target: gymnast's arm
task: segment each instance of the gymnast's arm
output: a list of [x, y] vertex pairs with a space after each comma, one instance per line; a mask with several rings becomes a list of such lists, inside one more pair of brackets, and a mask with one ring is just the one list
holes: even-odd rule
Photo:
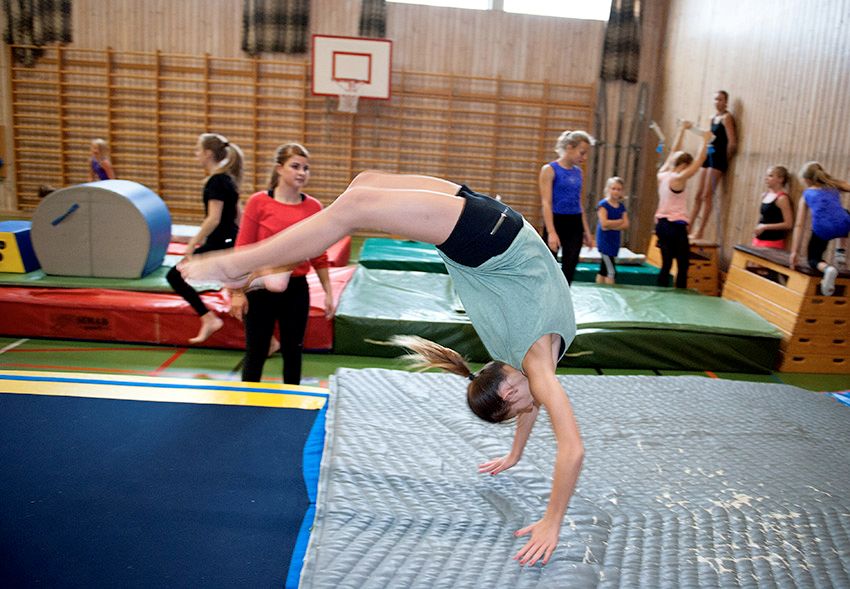
[[331, 281], [328, 267], [316, 268], [316, 273], [319, 279], [325, 294], [323, 305], [323, 310], [325, 314], [325, 318], [329, 320], [332, 319], [335, 311], [334, 306], [332, 283]]
[[625, 211], [620, 219], [609, 219], [607, 211], [604, 206], [599, 206], [597, 210], [598, 212], [598, 221], [603, 230], [622, 230], [628, 228], [628, 217]]
[[728, 141], [727, 144], [727, 161], [730, 161], [735, 155], [737, 151], [737, 143], [736, 126], [734, 118], [731, 113], [727, 112], [722, 121], [726, 131]]
[[689, 121], [682, 121], [668, 155], [664, 163], [658, 171], [659, 174], [673, 170], [673, 162], [678, 151], [679, 151], [683, 138], [685, 130], [693, 124]]
[[673, 174], [670, 185], [671, 189], [684, 189], [686, 181], [696, 174], [701, 168], [707, 156], [707, 149], [714, 136], [710, 131], [702, 131], [701, 136], [701, 143], [700, 150], [697, 155], [689, 165], [682, 171]]
[[512, 446], [510, 452], [505, 456], [499, 458], [493, 459], [479, 465], [479, 473], [487, 473], [495, 475], [510, 468], [519, 462], [522, 456], [524, 449], [539, 413], [539, 404], [535, 401], [532, 409], [519, 414], [517, 418], [517, 426]]
[[213, 199], [208, 200], [208, 212], [195, 236], [191, 238], [187, 246], [185, 257], [190, 258], [193, 254], [196, 246], [203, 243], [218, 225], [221, 219], [224, 204], [222, 200]]
[[795, 271], [799, 257], [799, 250], [807, 214], [808, 207], [804, 197], [801, 197], [798, 204], [797, 214], [792, 234], [791, 250], [789, 258], [789, 268]]
[[541, 169], [538, 180], [542, 209], [543, 219], [547, 234], [547, 245], [552, 252], [556, 252], [560, 246], [559, 238], [554, 226], [553, 205], [553, 193], [552, 188], [554, 180], [554, 171], [550, 165], [546, 164]]
[[546, 563], [557, 545], [560, 527], [579, 475], [584, 454], [580, 433], [571, 406], [563, 389], [556, 377], [551, 336], [544, 336], [533, 345], [523, 360], [523, 368], [529, 379], [530, 388], [536, 400], [547, 408], [557, 442], [557, 449], [551, 494], [545, 514], [542, 519], [516, 532], [515, 535], [520, 536], [531, 533], [531, 537], [514, 558], [520, 560], [520, 564], [532, 565], [542, 558], [542, 564]]
[[100, 162], [103, 169], [106, 173], [108, 179], [115, 179], [115, 175], [114, 170], [109, 160], [105, 159]]

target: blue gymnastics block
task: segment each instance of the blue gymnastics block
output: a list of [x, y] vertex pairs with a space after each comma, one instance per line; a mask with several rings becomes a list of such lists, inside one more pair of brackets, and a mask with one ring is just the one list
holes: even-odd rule
[[159, 196], [143, 185], [125, 180], [106, 180], [63, 188], [47, 196], [33, 214], [32, 239], [33, 245], [44, 272], [51, 275], [132, 278], [141, 278], [160, 267], [165, 257], [171, 234], [171, 217], [166, 205]]
[[24, 221], [11, 220], [0, 222], [0, 272], [17, 273], [27, 273], [39, 269], [40, 265], [32, 246], [31, 235], [31, 221]]

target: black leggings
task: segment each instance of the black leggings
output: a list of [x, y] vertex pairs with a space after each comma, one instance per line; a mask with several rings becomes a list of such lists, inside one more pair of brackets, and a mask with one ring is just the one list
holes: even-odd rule
[[662, 261], [662, 266], [658, 276], [658, 286], [668, 286], [673, 259], [675, 259], [677, 266], [676, 287], [686, 289], [687, 285], [687, 276], [690, 250], [688, 236], [688, 226], [683, 223], [670, 222], [665, 217], [657, 222], [655, 230], [657, 237], [657, 244], [661, 251]]
[[830, 241], [821, 238], [812, 231], [807, 250], [807, 257], [809, 265], [813, 270], [817, 270], [817, 264], [823, 261], [823, 255]]
[[[554, 214], [553, 218], [556, 232], [560, 240], [562, 256], [561, 263], [562, 271], [569, 284], [572, 284], [576, 268], [579, 262], [583, 239], [583, 226], [581, 214]], [[547, 232], [544, 228], [543, 239], [548, 245]]]
[[287, 289], [282, 293], [271, 292], [263, 289], [247, 293], [248, 311], [244, 319], [246, 338], [246, 350], [242, 372], [242, 381], [247, 382], [260, 382], [271, 339], [274, 331], [276, 321], [279, 326], [281, 347], [280, 351], [283, 361], [283, 383], [296, 385], [300, 383], [301, 375], [303, 343], [309, 314], [310, 298], [308, 285], [306, 277], [291, 277]]
[[[178, 294], [188, 302], [199, 316], [203, 316], [209, 311], [196, 291], [190, 285], [185, 282], [176, 266], [170, 269], [166, 276], [168, 282], [176, 293]], [[232, 248], [234, 243], [232, 240], [225, 244], [217, 245], [204, 244], [198, 247], [194, 250], [194, 254], [198, 254], [206, 252]]]

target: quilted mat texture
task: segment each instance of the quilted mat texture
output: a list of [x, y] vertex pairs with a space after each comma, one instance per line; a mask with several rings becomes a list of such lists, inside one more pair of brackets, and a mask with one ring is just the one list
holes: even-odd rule
[[333, 378], [316, 518], [301, 579], [304, 588], [417, 587], [425, 588], [540, 587], [704, 588], [709, 587], [850, 587], [850, 410], [829, 396], [784, 385], [725, 381], [699, 377], [616, 376], [559, 376], [575, 410], [585, 445], [585, 462], [560, 533], [560, 542], [547, 566], [521, 567], [512, 558], [526, 541], [512, 533], [542, 517], [549, 495], [556, 443], [546, 414], [543, 410], [520, 463], [496, 477], [477, 474], [477, 464], [509, 452], [514, 423], [491, 425], [478, 420], [465, 406], [465, 379], [447, 374], [341, 369]]

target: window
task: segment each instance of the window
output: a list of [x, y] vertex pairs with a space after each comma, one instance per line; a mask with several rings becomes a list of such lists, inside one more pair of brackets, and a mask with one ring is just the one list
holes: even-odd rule
[[612, 0], [387, 0], [390, 2], [482, 10], [495, 9], [501, 9], [508, 13], [528, 14], [570, 18], [608, 21]]
[[435, 6], [470, 9], [486, 10], [490, 8], [491, 0], [387, 0], [390, 2], [427, 5]]
[[569, 18], [608, 21], [612, 0], [503, 0], [505, 12], [562, 17]]

